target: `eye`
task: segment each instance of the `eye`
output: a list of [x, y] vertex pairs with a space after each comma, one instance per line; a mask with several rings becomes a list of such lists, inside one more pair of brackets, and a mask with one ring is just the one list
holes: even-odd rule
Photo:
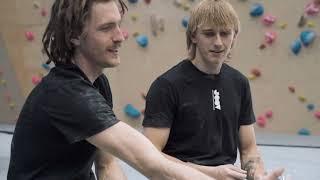
[[117, 27], [118, 26], [120, 26], [118, 24], [114, 23], [111, 23], [103, 25], [97, 29], [100, 31], [105, 32], [111, 31]]
[[224, 37], [228, 36], [232, 33], [229, 31], [223, 31], [219, 33], [221, 34], [220, 35]]
[[212, 37], [216, 35], [216, 33], [211, 31], [206, 31], [208, 32], [204, 31], [206, 32], [202, 32], [203, 35], [207, 37]]
[[105, 26], [100, 28], [100, 30], [105, 32], [108, 31], [112, 30], [114, 26], [110, 25], [109, 26]]

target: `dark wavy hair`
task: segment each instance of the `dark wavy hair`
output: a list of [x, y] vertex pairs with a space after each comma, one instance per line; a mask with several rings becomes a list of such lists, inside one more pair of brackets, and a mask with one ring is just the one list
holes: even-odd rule
[[121, 0], [56, 0], [52, 6], [51, 11], [51, 16], [42, 38], [43, 48], [42, 52], [48, 56], [47, 64], [54, 62], [55, 65], [60, 64], [66, 64], [71, 63], [72, 56], [74, 55], [75, 47], [71, 41], [71, 39], [75, 39], [84, 33], [83, 28], [86, 21], [91, 13], [93, 3], [101, 2], [105, 2], [116, 1], [119, 3], [121, 16], [122, 14], [123, 16], [128, 9], [125, 3]]

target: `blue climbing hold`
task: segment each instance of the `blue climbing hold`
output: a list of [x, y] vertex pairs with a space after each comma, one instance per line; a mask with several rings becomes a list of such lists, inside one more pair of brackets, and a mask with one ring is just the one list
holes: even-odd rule
[[299, 40], [295, 40], [291, 45], [291, 51], [296, 55], [298, 55], [300, 51], [302, 46], [300, 41]]
[[133, 105], [129, 104], [127, 104], [124, 109], [124, 111], [126, 114], [127, 115], [132, 118], [139, 118], [141, 114], [140, 111], [138, 111], [135, 107], [134, 109]]
[[250, 15], [254, 17], [256, 17], [260, 16], [264, 13], [264, 9], [263, 5], [259, 3], [256, 3], [252, 5], [250, 11]]
[[299, 135], [303, 135], [308, 136], [311, 134], [310, 130], [309, 130], [306, 128], [301, 128], [298, 132]]
[[316, 33], [314, 31], [308, 30], [304, 30], [306, 31], [302, 31], [300, 34], [300, 36], [301, 42], [302, 42], [304, 46], [308, 46], [313, 42], [316, 37]]
[[139, 1], [137, 0], [127, 0], [131, 3], [137, 3]]
[[313, 104], [309, 104], [308, 103], [307, 108], [309, 111], [313, 111], [315, 109], [315, 105]]
[[42, 65], [43, 68], [49, 71], [51, 68], [48, 64], [44, 63]]
[[147, 47], [149, 41], [147, 36], [145, 35], [138, 35], [136, 38], [136, 42], [142, 47], [144, 48]]
[[187, 28], [188, 26], [189, 21], [189, 17], [187, 16], [186, 16], [182, 19], [182, 23], [183, 27]]

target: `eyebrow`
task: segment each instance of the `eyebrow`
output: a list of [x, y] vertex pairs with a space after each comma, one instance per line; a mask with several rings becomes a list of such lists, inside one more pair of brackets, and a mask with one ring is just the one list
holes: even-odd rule
[[100, 25], [98, 25], [97, 29], [100, 29], [105, 27], [112, 26], [119, 24], [123, 23], [122, 22], [122, 18], [119, 22], [112, 22], [104, 23]]
[[222, 32], [221, 31], [227, 32], [231, 32], [233, 30], [229, 29], [221, 29], [217, 31], [218, 30], [210, 29], [202, 29], [199, 31], [206, 32], [220, 32], [218, 31]]

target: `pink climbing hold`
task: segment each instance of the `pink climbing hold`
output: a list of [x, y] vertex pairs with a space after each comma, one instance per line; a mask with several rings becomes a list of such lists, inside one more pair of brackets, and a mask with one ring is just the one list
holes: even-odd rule
[[314, 115], [316, 118], [320, 120], [320, 110], [319, 110], [315, 112]]
[[34, 33], [30, 31], [26, 31], [28, 32], [25, 32], [25, 36], [28, 41], [33, 41], [35, 37], [34, 38]]
[[320, 1], [318, 0], [314, 0], [310, 2], [306, 5], [304, 11], [305, 9], [305, 14], [307, 14], [309, 16], [313, 16], [317, 15], [320, 11]]
[[41, 82], [42, 78], [38, 76], [32, 76], [32, 83], [35, 85], [39, 84]]
[[269, 44], [272, 44], [275, 40], [277, 37], [277, 33], [274, 31], [269, 31], [265, 33], [265, 42]]
[[272, 15], [264, 15], [262, 19], [262, 23], [267, 26], [269, 26], [273, 24], [276, 20], [276, 17]]
[[266, 126], [267, 120], [265, 116], [261, 115], [259, 117], [258, 115], [257, 122], [258, 126], [263, 128], [264, 127]]
[[266, 117], [270, 119], [271, 118], [273, 117], [273, 113], [272, 110], [268, 110], [265, 114]]

